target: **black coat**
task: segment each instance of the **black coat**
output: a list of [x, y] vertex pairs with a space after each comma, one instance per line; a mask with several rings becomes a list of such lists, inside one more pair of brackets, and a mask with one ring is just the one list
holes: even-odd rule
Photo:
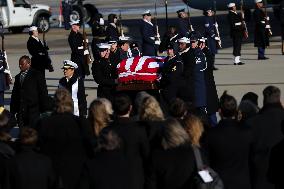
[[265, 14], [263, 10], [261, 9], [255, 9], [253, 13], [253, 16], [255, 24], [254, 39], [254, 43], [255, 47], [260, 47], [264, 48], [268, 46], [269, 46], [269, 39], [268, 30], [264, 27], [266, 27]]
[[84, 50], [80, 48], [79, 50], [78, 47], [82, 47], [83, 45], [83, 36], [80, 32], [76, 33], [72, 31], [71, 31], [68, 38], [69, 45], [71, 49], [72, 53], [71, 54], [71, 61], [75, 62], [78, 66], [78, 69], [76, 70], [79, 75], [79, 76], [84, 77], [85, 75], [89, 75], [89, 69], [88, 65], [84, 63]]
[[33, 151], [31, 146], [25, 146], [20, 148], [22, 149], [18, 152], [12, 160], [11, 158], [11, 164], [10, 179], [11, 189], [27, 189], [25, 188], [34, 189], [55, 189], [56, 184], [56, 180], [55, 175], [53, 170], [53, 166], [51, 160], [47, 156], [37, 153]]
[[113, 96], [115, 91], [115, 87], [116, 83], [115, 84], [114, 68], [112, 64], [110, 63], [108, 59], [101, 58], [100, 60], [96, 61], [92, 64], [92, 74], [95, 81], [98, 84], [97, 97], [106, 98], [112, 101], [113, 100]]
[[95, 189], [130, 189], [129, 184], [129, 170], [125, 167], [127, 167], [127, 162], [124, 155], [121, 151], [115, 150], [113, 151], [105, 151], [96, 153], [95, 157], [87, 162], [86, 167], [87, 167], [87, 171], [86, 178], [87, 176], [88, 187], [86, 188]]
[[130, 118], [115, 118], [113, 122], [110, 125], [110, 129], [113, 129], [121, 138], [123, 142], [123, 149], [128, 163], [127, 165], [130, 171], [129, 184], [130, 188], [142, 189], [144, 185], [144, 171], [143, 164], [148, 156], [149, 152], [149, 145], [146, 134], [144, 128], [140, 127], [137, 123], [130, 120]]
[[13, 149], [7, 144], [1, 141], [0, 142], [0, 188], [3, 189], [10, 189], [9, 186], [9, 172], [10, 168], [9, 167], [9, 163], [10, 159], [14, 156], [15, 153]]
[[118, 41], [119, 39], [119, 33], [118, 28], [113, 26], [112, 24], [108, 24], [107, 28], [106, 29], [106, 33], [105, 31], [106, 35], [106, 39], [104, 40], [108, 41], [113, 40]]
[[[18, 123], [22, 121], [25, 126], [31, 125], [33, 121], [37, 119], [41, 113], [47, 110], [47, 102], [48, 94], [46, 82], [42, 74], [34, 69], [30, 68], [22, 84], [20, 82], [20, 73], [15, 76], [15, 81], [11, 97], [10, 109], [12, 114], [18, 114]], [[19, 120], [20, 117], [23, 120]]]
[[251, 189], [249, 166], [249, 162], [251, 151], [252, 138], [251, 134], [250, 129], [243, 125], [232, 119], [224, 119], [226, 120], [221, 120], [217, 126], [209, 130], [205, 137], [205, 141], [204, 149], [208, 152], [210, 165], [220, 176], [223, 181], [224, 185], [226, 189]]
[[89, 158], [92, 154], [92, 148], [91, 144], [92, 136], [92, 132], [91, 127], [86, 119], [80, 118], [69, 113], [55, 113], [48, 117], [43, 119], [38, 123], [37, 129], [39, 132], [39, 146], [42, 152], [43, 153], [51, 158], [58, 179], [60, 179], [65, 189], [77, 189], [80, 183], [80, 177], [83, 172], [83, 168], [88, 156]]
[[[79, 115], [82, 116], [88, 115], [87, 114], [87, 104], [84, 85], [82, 78], [78, 77], [76, 73], [69, 81], [64, 77], [59, 80], [59, 87], [63, 87], [65, 88], [71, 93], [73, 101], [79, 102], [78, 103], [79, 111]], [[73, 96], [73, 89], [74, 91], [77, 87], [77, 93], [76, 91], [77, 96]], [[77, 99], [74, 99], [75, 98]]]
[[191, 28], [191, 23], [189, 19], [190, 18], [178, 18], [178, 33], [180, 38], [185, 37], [189, 37], [190, 32]]
[[217, 55], [217, 49], [215, 37], [217, 37], [216, 33], [215, 30], [216, 32], [215, 24], [213, 16], [205, 16], [205, 33], [204, 37], [207, 38], [207, 45], [210, 50], [211, 53], [215, 55], [216, 53]]
[[271, 148], [279, 142], [280, 142], [283, 137], [281, 131], [281, 121], [284, 120], [284, 111], [280, 103], [276, 104], [265, 105], [260, 111], [258, 115], [248, 120], [247, 122], [252, 129], [254, 138], [253, 148], [254, 154], [253, 158], [252, 177], [252, 189], [272, 189], [273, 185], [269, 184], [267, 180], [267, 173]]
[[231, 38], [235, 38], [236, 37], [238, 38], [243, 35], [244, 29], [242, 25], [242, 19], [241, 15], [236, 13], [232, 11], [229, 11], [228, 16], [228, 20], [230, 27], [230, 34]]
[[140, 31], [141, 31], [142, 41], [142, 52], [143, 56], [156, 56], [157, 54], [157, 48], [155, 44], [155, 38], [156, 34], [154, 26], [149, 23], [142, 21]]
[[190, 189], [192, 179], [196, 172], [195, 158], [193, 152], [192, 148], [188, 145], [189, 146], [182, 146], [171, 149], [166, 150], [158, 149], [154, 150], [151, 156], [151, 162], [147, 170], [146, 177], [146, 184], [145, 188], [148, 189]]
[[27, 42], [27, 48], [32, 57], [31, 58], [31, 67], [41, 72], [42, 73], [44, 73], [46, 68], [48, 68], [48, 65], [51, 64], [50, 58], [48, 56], [47, 52], [48, 48], [44, 46], [42, 42], [40, 40], [38, 41], [34, 38], [31, 36], [30, 36]]

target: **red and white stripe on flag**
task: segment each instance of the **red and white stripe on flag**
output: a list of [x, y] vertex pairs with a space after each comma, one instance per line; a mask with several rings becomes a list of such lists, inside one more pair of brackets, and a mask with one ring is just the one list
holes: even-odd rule
[[156, 81], [159, 77], [159, 69], [162, 65], [164, 62], [164, 57], [160, 57], [140, 56], [136, 56], [138, 57], [134, 57], [126, 59], [120, 62], [117, 66], [118, 76], [118, 80], [119, 82], [138, 81], [145, 81], [149, 82]]

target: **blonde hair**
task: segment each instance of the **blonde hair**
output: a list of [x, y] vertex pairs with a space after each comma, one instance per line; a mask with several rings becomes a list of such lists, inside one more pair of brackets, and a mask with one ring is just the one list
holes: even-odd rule
[[72, 97], [70, 93], [67, 89], [63, 88], [60, 88], [56, 90], [55, 97], [54, 96], [55, 104], [55, 111], [58, 113], [63, 113], [67, 112], [69, 113], [73, 113], [73, 102]]
[[90, 104], [89, 111], [89, 113], [88, 118], [92, 125], [95, 136], [99, 136], [100, 131], [107, 126], [110, 120], [110, 116], [109, 113], [108, 113], [105, 105], [101, 100], [97, 99]]
[[185, 117], [183, 121], [184, 121], [185, 130], [189, 136], [190, 140], [192, 145], [200, 147], [200, 139], [203, 133], [204, 129], [203, 125], [200, 119], [196, 116], [192, 115], [189, 115]]
[[97, 100], [101, 101], [105, 106], [105, 108], [108, 114], [111, 115], [113, 114], [113, 110], [111, 102], [107, 99], [105, 98], [97, 98]]
[[163, 129], [162, 135], [162, 139], [161, 144], [164, 150], [170, 149], [189, 143], [189, 136], [177, 120], [173, 118], [168, 118], [165, 122]]
[[149, 96], [144, 99], [141, 105], [139, 113], [139, 119], [145, 121], [159, 121], [164, 120], [164, 115], [162, 111], [158, 101], [152, 96]]

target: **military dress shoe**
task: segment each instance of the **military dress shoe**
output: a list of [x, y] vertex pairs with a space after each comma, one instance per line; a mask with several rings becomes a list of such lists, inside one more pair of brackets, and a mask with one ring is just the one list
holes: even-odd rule
[[244, 65], [245, 63], [240, 62], [238, 63], [234, 63], [234, 65]]
[[258, 57], [258, 60], [266, 60], [270, 58], [267, 57]]

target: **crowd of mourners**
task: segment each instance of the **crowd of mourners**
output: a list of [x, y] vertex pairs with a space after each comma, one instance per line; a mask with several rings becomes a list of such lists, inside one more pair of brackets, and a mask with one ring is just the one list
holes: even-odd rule
[[[0, 189], [13, 189], [78, 189], [82, 188], [107, 189], [191, 189], [199, 188], [201, 183], [212, 183], [217, 178], [211, 175], [211, 181], [202, 176], [201, 172], [211, 169], [219, 175], [218, 179], [224, 183], [222, 188], [231, 189], [256, 189], [283, 188], [283, 160], [284, 142], [281, 130], [284, 131], [284, 110], [280, 100], [280, 89], [274, 86], [268, 86], [263, 91], [263, 108], [258, 107], [258, 96], [252, 92], [245, 94], [238, 105], [236, 99], [225, 91], [220, 98], [219, 109], [220, 120], [216, 126], [211, 126], [207, 118], [201, 115], [189, 104], [178, 98], [173, 100], [166, 111], [160, 105], [158, 100], [146, 92], [138, 92], [134, 102], [124, 93], [117, 94], [112, 102], [104, 98], [95, 99], [89, 106], [87, 118], [75, 116], [73, 112], [73, 102], [71, 94], [64, 87], [57, 90], [53, 99], [52, 111], [42, 114], [32, 127], [22, 127], [18, 136], [14, 133], [13, 127], [17, 124], [7, 109], [0, 108]], [[197, 166], [196, 151], [200, 152], [204, 167]]]

